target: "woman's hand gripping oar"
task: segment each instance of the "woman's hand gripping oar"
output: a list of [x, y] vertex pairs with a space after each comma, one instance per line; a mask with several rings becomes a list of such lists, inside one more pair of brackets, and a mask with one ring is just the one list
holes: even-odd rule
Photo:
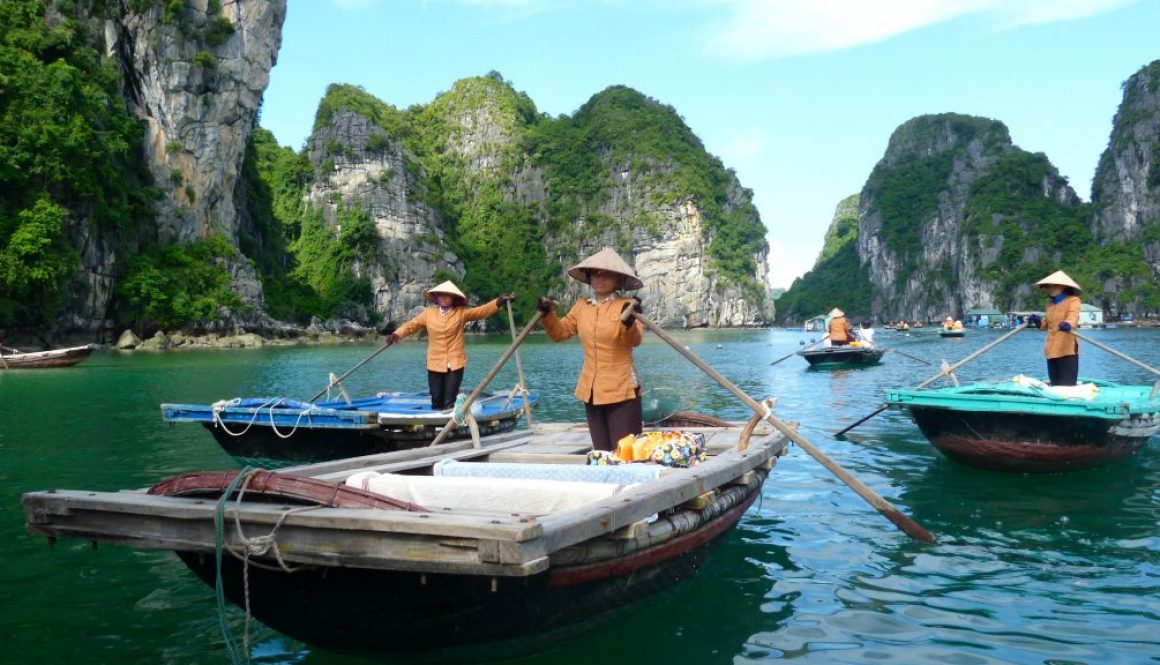
[[823, 343], [830, 336], [826, 334], [818, 341], [805, 346], [797, 351], [791, 353], [770, 363], [771, 366], [779, 363], [792, 357], [801, 351], [803, 351]]
[[[941, 371], [916, 386], [916, 390], [922, 388], [944, 376], [952, 374], [956, 370], [1027, 327], [1025, 323], [990, 343], [953, 365], [944, 367]], [[842, 436], [849, 431], [889, 408], [889, 404], [884, 404], [874, 411], [837, 432], [835, 436]]]
[[[508, 348], [504, 352], [493, 367], [466, 399], [461, 408], [465, 414], [470, 414], [470, 407], [495, 377], [507, 361], [516, 351], [535, 325], [544, 315], [538, 311], [535, 316], [530, 320]], [[443, 442], [456, 427], [456, 419], [453, 415], [429, 445], [433, 446]]]
[[[932, 544], [936, 539], [932, 534], [916, 522], [903, 514], [891, 504], [861, 482], [802, 437], [794, 428], [772, 415], [768, 408], [764, 407], [686, 349], [663, 330], [640, 313], [635, 313], [636, 318], [679, 353], [733, 394], [780, 432], [796, 443], [911, 538]], [[629, 307], [621, 317], [626, 320], [634, 313]]]

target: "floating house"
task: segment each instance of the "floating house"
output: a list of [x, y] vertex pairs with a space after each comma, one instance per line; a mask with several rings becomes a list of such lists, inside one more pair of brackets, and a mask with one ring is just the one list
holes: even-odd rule
[[1001, 327], [1009, 327], [1010, 323], [1009, 319], [1001, 311], [991, 308], [973, 308], [968, 310], [964, 322], [965, 327], [978, 328]]
[[1081, 306], [1080, 318], [1079, 320], [1080, 326], [1095, 327], [1104, 325], [1103, 312], [1101, 308], [1084, 302]]
[[806, 320], [802, 329], [806, 332], [821, 332], [827, 330], [827, 320], [825, 315], [817, 315]]

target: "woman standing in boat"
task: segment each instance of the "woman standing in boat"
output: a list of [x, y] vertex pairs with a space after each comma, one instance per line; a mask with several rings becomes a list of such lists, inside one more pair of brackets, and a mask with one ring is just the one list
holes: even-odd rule
[[537, 307], [544, 315], [543, 322], [550, 338], [557, 343], [578, 335], [584, 352], [584, 362], [573, 394], [585, 404], [586, 417], [594, 449], [611, 451], [620, 437], [642, 433], [641, 385], [633, 363], [632, 349], [642, 342], [644, 326], [631, 314], [622, 322], [622, 313], [629, 308], [636, 312], [641, 311], [639, 298], [617, 295], [618, 290], [638, 290], [644, 285], [628, 265], [613, 249], [607, 247], [567, 271], [572, 278], [591, 286], [593, 295], [577, 301], [563, 318], [557, 318], [552, 300], [542, 296]]
[[1046, 318], [1039, 325], [1047, 331], [1045, 345], [1045, 356], [1047, 360], [1049, 383], [1054, 386], [1073, 386], [1077, 383], [1079, 360], [1078, 338], [1070, 333], [1074, 327], [1078, 326], [1081, 307], [1081, 302], [1078, 294], [1083, 291], [1064, 271], [1058, 271], [1037, 282], [1037, 286], [1047, 292], [1049, 301], [1046, 307]]
[[427, 329], [428, 343], [426, 361], [431, 402], [433, 410], [447, 410], [453, 408], [460, 388], [467, 360], [463, 331], [468, 322], [487, 318], [497, 313], [504, 304], [514, 300], [514, 294], [507, 293], [486, 304], [472, 308], [466, 308], [466, 297], [452, 281], [446, 281], [426, 291], [426, 298], [435, 305], [426, 308], [416, 316], [400, 326], [387, 337], [387, 344], [391, 345], [422, 328]]
[[830, 320], [828, 326], [829, 341], [832, 346], [844, 346], [849, 344], [854, 338], [852, 327], [846, 318], [843, 311], [837, 308], [833, 308], [829, 313]]

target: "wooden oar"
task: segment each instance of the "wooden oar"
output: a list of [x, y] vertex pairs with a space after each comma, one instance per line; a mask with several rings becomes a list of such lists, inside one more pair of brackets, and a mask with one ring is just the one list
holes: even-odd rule
[[[683, 356], [733, 394], [780, 432], [796, 443], [911, 538], [932, 544], [936, 539], [932, 534], [873, 491], [810, 443], [793, 428], [773, 415], [768, 408], [764, 407], [680, 344], [666, 332], [638, 312], [635, 317]], [[632, 312], [630, 307], [621, 318]]]
[[326, 388], [323, 389], [307, 400], [308, 402], [312, 402], [317, 399], [332, 388], [340, 384], [341, 382], [355, 371], [363, 366], [380, 353], [390, 346], [390, 342], [386, 342], [366, 358], [353, 367], [341, 376], [329, 382]]
[[[537, 312], [501, 356], [493, 367], [466, 399], [461, 408], [465, 414], [469, 414], [471, 406], [474, 402], [495, 377], [507, 361], [511, 357], [533, 328], [535, 324], [539, 322], [543, 315], [541, 312]], [[433, 446], [442, 442], [455, 429], [456, 420], [454, 414], [428, 446]]]
[[[952, 374], [954, 370], [959, 368], [978, 357], [995, 346], [1027, 327], [1025, 323], [983, 347], [955, 364], [946, 367], [936, 374], [916, 386], [916, 390], [922, 388], [944, 376]], [[866, 416], [837, 432], [834, 436], [841, 436], [889, 408], [889, 404], [884, 404]]]
[[889, 352], [893, 352], [921, 363], [929, 366], [933, 366], [933, 364], [925, 360], [910, 354], [900, 351], [896, 348], [892, 347], [882, 347], [885, 351]]
[[[1072, 335], [1105, 351], [1119, 358], [1137, 366], [1155, 375], [1160, 376], [1160, 371], [1142, 362], [1084, 335], [1079, 333], [1073, 329], [1070, 331]], [[1149, 398], [1154, 398], [1160, 388], [1160, 380], [1154, 386]]]
[[[516, 350], [515, 358], [520, 391], [529, 428], [533, 425], [532, 421], [531, 406], [528, 399], [528, 393], [520, 354]], [[517, 333], [510, 299], [506, 304], [510, 330], [513, 341], [516, 339]]]
[[796, 355], [801, 351], [803, 351], [822, 343], [829, 337], [829, 334], [825, 335], [818, 341], [805, 346], [800, 349], [770, 363], [771, 366], [775, 365]]

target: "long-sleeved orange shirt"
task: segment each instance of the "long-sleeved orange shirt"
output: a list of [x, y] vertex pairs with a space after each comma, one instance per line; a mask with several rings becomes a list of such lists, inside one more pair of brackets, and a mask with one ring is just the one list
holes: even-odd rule
[[590, 299], [577, 301], [566, 316], [559, 320], [553, 311], [543, 318], [549, 337], [557, 343], [578, 334], [584, 353], [584, 360], [574, 394], [581, 401], [598, 405], [617, 403], [635, 398], [640, 384], [633, 362], [632, 349], [642, 342], [644, 326], [639, 320], [628, 327], [624, 326], [620, 318], [623, 307], [634, 302], [631, 298], [617, 296], [596, 304]]
[[447, 372], [461, 369], [466, 366], [467, 360], [464, 337], [464, 328], [467, 322], [487, 318], [499, 312], [498, 302], [494, 300], [477, 307], [471, 308], [460, 306], [450, 308], [446, 313], [441, 313], [438, 307], [434, 306], [426, 308], [413, 318], [397, 328], [394, 333], [401, 339], [421, 329], [425, 327], [429, 336], [426, 361], [428, 371]]
[[1060, 331], [1058, 327], [1060, 322], [1066, 321], [1070, 323], [1072, 328], [1078, 328], [1081, 304], [1080, 298], [1071, 294], [1057, 305], [1049, 300], [1046, 309], [1046, 317], [1042, 325], [1046, 329], [1045, 352], [1045, 358], [1051, 359], [1073, 355], [1078, 355], [1079, 350], [1077, 338], [1069, 333]]
[[844, 342], [853, 340], [852, 328], [848, 321], [845, 317], [834, 317], [829, 321], [828, 331], [831, 342]]

